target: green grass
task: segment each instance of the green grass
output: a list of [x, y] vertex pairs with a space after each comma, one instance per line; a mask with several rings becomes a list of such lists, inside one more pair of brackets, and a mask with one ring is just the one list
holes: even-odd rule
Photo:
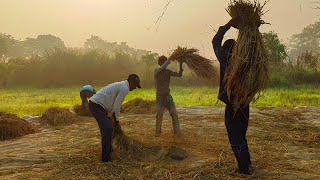
[[[17, 114], [21, 116], [26, 115], [41, 115], [47, 108], [56, 106], [68, 108], [81, 103], [77, 86], [72, 88], [39, 89], [32, 88], [6, 89], [0, 89], [0, 112], [7, 112]], [[293, 89], [279, 88], [268, 89], [257, 102], [250, 104], [254, 107], [263, 107], [272, 106], [285, 107], [308, 106], [320, 106], [320, 87], [313, 87], [297, 87]], [[223, 104], [217, 100], [218, 89], [205, 87], [195, 88], [197, 87], [190, 88], [178, 87], [171, 88], [172, 95], [177, 106], [223, 106]], [[125, 100], [125, 102], [137, 97], [150, 100], [155, 99], [155, 93], [154, 89], [139, 89], [129, 93]]]

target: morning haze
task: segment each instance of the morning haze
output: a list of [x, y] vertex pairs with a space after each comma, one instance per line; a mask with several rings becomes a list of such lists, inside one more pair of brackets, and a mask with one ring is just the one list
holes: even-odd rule
[[[150, 50], [160, 53], [166, 53], [174, 48], [178, 45], [186, 45], [195, 47], [200, 49], [202, 53], [207, 56], [213, 56], [211, 44], [211, 40], [215, 30], [230, 19], [225, 10], [229, 1], [223, 0], [202, 0], [198, 1], [190, 0], [176, 0], [171, 3], [162, 19], [161, 24], [156, 32], [157, 26], [152, 23], [161, 15], [162, 9], [167, 1], [163, 0], [152, 1], [150, 0], [96, 0], [30, 0], [26, 1], [16, 0], [0, 0], [0, 20], [1, 32], [9, 34], [18, 39], [23, 39], [27, 37], [35, 37], [40, 34], [52, 34], [61, 38], [67, 46], [75, 47], [79, 47], [83, 46], [83, 42], [92, 35], [96, 35], [111, 42], [126, 42], [131, 46], [138, 48]], [[269, 11], [264, 19], [272, 24], [271, 26], [267, 25], [261, 28], [262, 32], [273, 30], [278, 33], [282, 40], [287, 40], [292, 35], [301, 31], [305, 26], [314, 22], [318, 19], [319, 12], [311, 8], [312, 4], [306, 0], [271, 0], [266, 7]], [[227, 34], [234, 37], [235, 32]]]

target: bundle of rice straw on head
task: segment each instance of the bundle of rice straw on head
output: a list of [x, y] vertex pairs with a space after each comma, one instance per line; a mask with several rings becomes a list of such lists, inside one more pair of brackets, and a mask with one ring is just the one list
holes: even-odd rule
[[229, 5], [227, 11], [232, 18], [235, 18], [240, 22], [238, 27], [239, 31], [237, 42], [233, 50], [231, 61], [226, 73], [225, 80], [227, 81], [226, 88], [229, 99], [233, 96], [233, 100], [235, 105], [235, 109], [238, 109], [247, 105], [253, 100], [256, 100], [259, 96], [255, 99], [255, 95], [260, 93], [265, 87], [269, 78], [268, 69], [268, 61], [267, 52], [264, 46], [262, 35], [259, 31], [260, 24], [265, 24], [261, 18], [265, 13], [263, 9], [266, 3], [261, 4], [256, 0], [252, 2], [245, 0], [231, 0]]
[[189, 68], [193, 71], [194, 71], [196, 75], [206, 79], [212, 79], [216, 74], [215, 69], [212, 63], [212, 61], [199, 55], [197, 49], [191, 48], [182, 47], [178, 46], [178, 48], [170, 55], [169, 59], [179, 61], [177, 62], [182, 62], [186, 63]]

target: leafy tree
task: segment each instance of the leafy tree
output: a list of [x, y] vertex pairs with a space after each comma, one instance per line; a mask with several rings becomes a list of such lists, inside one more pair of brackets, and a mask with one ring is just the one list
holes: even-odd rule
[[38, 35], [37, 38], [28, 38], [24, 41], [22, 42], [22, 46], [25, 48], [26, 54], [30, 55], [34, 53], [43, 53], [49, 50], [56, 48], [65, 48], [65, 44], [64, 43], [60, 38], [50, 34], [46, 35]]
[[93, 36], [93, 34], [90, 38], [85, 41], [84, 46], [85, 48], [90, 49], [98, 50], [102, 50], [106, 48], [106, 42], [98, 36]]
[[154, 66], [157, 62], [157, 60], [159, 56], [157, 53], [153, 53], [150, 51], [149, 51], [144, 55], [143, 54], [142, 59], [143, 63], [145, 63], [148, 69], [149, 68], [150, 68]]
[[[146, 82], [153, 82], [153, 72], [154, 68], [157, 64], [157, 60], [159, 56], [157, 53], [153, 53], [150, 51], [149, 51], [144, 55], [143, 55], [141, 59], [143, 64], [144, 70], [144, 77]], [[147, 85], [149, 85], [153, 84], [151, 83]]]
[[121, 52], [129, 54], [133, 56], [135, 56], [136, 59], [141, 59], [143, 55], [147, 53], [147, 51], [146, 50], [131, 48], [133, 47], [128, 46], [126, 42], [122, 42], [119, 44], [116, 42], [112, 42], [112, 43], [102, 39], [101, 37], [92, 35], [90, 38], [85, 41], [84, 45], [85, 49], [93, 50], [97, 50], [102, 52], [107, 53], [111, 55], [116, 55], [117, 52]]
[[10, 48], [12, 48], [16, 42], [16, 41], [11, 35], [5, 34], [0, 33], [0, 60], [4, 61], [8, 57], [8, 53], [10, 50]]
[[280, 64], [284, 62], [284, 61], [288, 56], [286, 50], [286, 46], [280, 42], [278, 35], [275, 32], [271, 31], [270, 32], [264, 33], [262, 34], [266, 49], [268, 53], [271, 63], [271, 67], [274, 68], [279, 67]]
[[119, 45], [115, 42], [111, 43], [102, 39], [101, 37], [92, 35], [90, 38], [85, 41], [84, 46], [86, 49], [102, 51], [103, 52], [110, 53], [108, 54], [115, 53], [117, 50], [117, 46]]
[[319, 63], [320, 57], [319, 59], [319, 54], [313, 53], [315, 52], [309, 51], [308, 50], [300, 54], [297, 58], [297, 68], [304, 69], [308, 69], [316, 71], [318, 69]]
[[309, 51], [318, 52], [320, 49], [320, 21], [319, 21], [304, 28], [302, 32], [297, 34], [293, 35], [291, 39], [291, 49], [290, 56], [293, 58], [295, 58], [300, 54], [307, 51], [308, 50]]

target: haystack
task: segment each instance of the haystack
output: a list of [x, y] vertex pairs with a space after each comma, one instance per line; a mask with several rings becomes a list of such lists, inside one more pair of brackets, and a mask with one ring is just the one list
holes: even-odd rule
[[74, 111], [77, 115], [82, 116], [92, 116], [91, 112], [85, 108], [81, 105], [75, 105], [73, 108]]
[[213, 77], [217, 75], [216, 69], [213, 65], [211, 60], [208, 59], [203, 57], [198, 54], [198, 49], [183, 47], [178, 46], [176, 50], [170, 55], [169, 59], [179, 61], [177, 62], [182, 62], [186, 63], [189, 68], [198, 76], [207, 79], [213, 79]]
[[154, 114], [156, 111], [156, 102], [151, 100], [145, 100], [138, 98], [136, 98], [122, 105], [121, 110], [121, 112], [126, 113], [143, 114]]
[[236, 18], [240, 21], [238, 26], [239, 32], [236, 45], [233, 50], [230, 66], [229, 66], [225, 76], [227, 93], [230, 100], [232, 96], [236, 109], [248, 105], [255, 97], [258, 94], [265, 88], [269, 77], [268, 68], [268, 59], [267, 52], [264, 45], [262, 35], [259, 31], [260, 24], [265, 24], [261, 18], [264, 14], [263, 8], [267, 2], [260, 4], [259, 1], [255, 0], [251, 2], [247, 0], [232, 0], [228, 6], [227, 11], [232, 18]]
[[69, 125], [77, 121], [77, 116], [69, 111], [69, 110], [64, 108], [52, 107], [54, 108], [50, 108], [44, 112], [41, 118], [41, 123], [44, 124], [52, 126], [54, 126]]
[[12, 114], [8, 114], [3, 112], [0, 112], [0, 141], [5, 140], [17, 138], [26, 135], [31, 134], [36, 132], [36, 128], [29, 123], [23, 119], [22, 119], [17, 116]]

